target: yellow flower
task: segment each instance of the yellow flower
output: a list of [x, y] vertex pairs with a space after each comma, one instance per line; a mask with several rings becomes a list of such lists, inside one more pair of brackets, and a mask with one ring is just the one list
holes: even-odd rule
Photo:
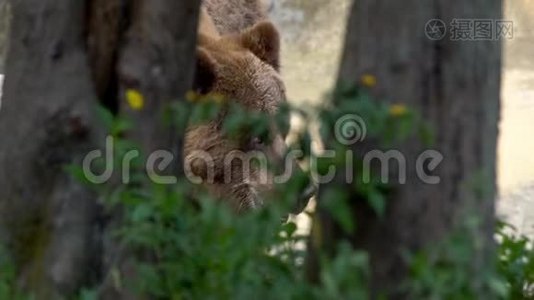
[[375, 76], [368, 74], [364, 74], [361, 78], [361, 82], [363, 86], [371, 88], [377, 85], [377, 80]]
[[211, 99], [212, 99], [214, 103], [219, 104], [223, 104], [223, 103], [225, 99], [224, 95], [217, 93], [212, 93], [211, 95], [210, 93]]
[[138, 91], [133, 89], [128, 89], [126, 92], [126, 99], [131, 109], [138, 111], [142, 110], [144, 106], [144, 98], [142, 94]]
[[390, 115], [395, 117], [399, 117], [405, 115], [408, 111], [408, 110], [406, 106], [402, 104], [395, 104], [390, 106], [389, 111]]
[[186, 100], [190, 102], [196, 102], [200, 98], [198, 94], [194, 91], [191, 90], [186, 93]]

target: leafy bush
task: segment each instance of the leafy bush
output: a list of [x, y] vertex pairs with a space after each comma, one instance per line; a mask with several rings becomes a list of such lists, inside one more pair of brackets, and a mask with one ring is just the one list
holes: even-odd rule
[[304, 252], [297, 249], [296, 244], [302, 242], [304, 237], [296, 235], [296, 225], [292, 223], [281, 223], [280, 207], [271, 207], [241, 216], [235, 216], [226, 206], [206, 198], [202, 199], [199, 206], [184, 196], [183, 188], [153, 186], [149, 188], [124, 190], [119, 196], [124, 213], [123, 223], [117, 234], [127, 248], [133, 251], [137, 275], [132, 282], [124, 282], [127, 288], [162, 299], [249, 299], [256, 296], [269, 299], [322, 298], [335, 298], [365, 292], [363, 279], [357, 276], [359, 269], [365, 274], [367, 261], [365, 255], [344, 247], [339, 257], [323, 262], [328, 265], [321, 275], [322, 286], [311, 286], [305, 279], [303, 270]]
[[7, 249], [0, 244], [0, 299], [21, 300], [25, 299], [29, 299], [29, 297], [24, 295], [17, 287], [16, 282], [16, 272], [15, 268], [10, 259], [9, 253]]
[[518, 235], [514, 227], [508, 224], [502, 222], [498, 224], [496, 235], [497, 242], [499, 246], [497, 250], [498, 260], [497, 268], [499, 273], [505, 282], [508, 292], [508, 299], [534, 299], [534, 242], [526, 236]]
[[[478, 235], [478, 225], [476, 218], [472, 217], [447, 238], [416, 254], [407, 254], [410, 262], [411, 270], [409, 282], [406, 283], [406, 287], [413, 299], [476, 299], [482, 297], [488, 298], [511, 299], [505, 296], [509, 293], [501, 275], [495, 270], [495, 266], [491, 264], [487, 265], [482, 263], [486, 260], [476, 255], [480, 255], [480, 248], [484, 247], [483, 242]], [[491, 251], [486, 252], [489, 256]]]
[[[176, 185], [158, 185], [152, 182], [144, 172], [140, 161], [133, 161], [133, 167], [139, 171], [132, 175], [130, 184], [110, 184], [94, 187], [104, 200], [109, 211], [121, 210], [121, 222], [115, 233], [117, 241], [128, 251], [120, 254], [128, 257], [128, 263], [133, 266], [135, 276], [124, 276], [120, 272], [120, 263], [109, 271], [107, 278], [113, 278], [113, 285], [119, 290], [125, 288], [141, 295], [147, 295], [161, 299], [248, 299], [259, 296], [268, 299], [323, 298], [330, 299], [366, 297], [367, 255], [343, 244], [339, 244], [339, 254], [334, 257], [322, 257], [318, 284], [311, 284], [306, 277], [305, 266], [306, 252], [302, 249], [307, 237], [296, 235], [296, 224], [283, 222], [290, 207], [300, 192], [305, 174], [294, 176], [275, 193], [277, 201], [273, 201], [265, 208], [239, 216], [230, 211], [229, 207], [212, 199], [183, 179]], [[214, 118], [223, 108], [233, 112], [223, 126], [229, 136], [245, 128], [254, 128], [256, 135], [263, 135], [269, 128], [269, 119], [263, 114], [244, 113], [239, 106], [228, 106], [215, 99], [195, 97], [193, 102], [178, 103], [167, 112], [165, 121], [183, 131], [189, 122], [200, 122]], [[132, 143], [121, 138], [125, 130], [135, 130], [127, 120], [115, 118], [107, 111], [99, 108], [99, 114], [114, 138], [116, 162], [129, 150], [139, 148]], [[84, 182], [83, 173], [77, 166], [69, 166], [69, 171]], [[286, 115], [278, 115], [279, 126], [283, 128], [289, 109], [284, 107]], [[85, 290], [83, 299], [89, 299], [97, 295], [90, 290]]]
[[[277, 201], [260, 210], [237, 216], [224, 205], [199, 192], [192, 195], [193, 188], [184, 180], [173, 186], [154, 185], [143, 172], [137, 172], [128, 185], [111, 184], [95, 187], [110, 212], [121, 211], [121, 220], [113, 236], [125, 251], [118, 254], [128, 259], [132, 274], [121, 274], [121, 261], [111, 268], [106, 276], [116, 289], [125, 289], [156, 299], [346, 299], [365, 299], [370, 297], [367, 284], [370, 273], [368, 255], [342, 242], [337, 247], [336, 256], [320, 255], [320, 273], [315, 276], [316, 282], [310, 281], [305, 262], [307, 237], [297, 235], [296, 224], [283, 222], [288, 207], [298, 193], [301, 178], [293, 178], [276, 193]], [[474, 253], [478, 244], [469, 227], [455, 233], [435, 247], [416, 254], [406, 253], [411, 263], [411, 276], [405, 286], [413, 299], [474, 299], [481, 294], [506, 299], [532, 299], [532, 288], [534, 284], [534, 254], [532, 250], [532, 241], [511, 232], [509, 226], [500, 225], [497, 229], [498, 252], [496, 267], [473, 268]], [[326, 128], [333, 128], [336, 121], [341, 115], [354, 110], [368, 117], [369, 135], [384, 137], [384, 143], [394, 143], [399, 136], [391, 128], [401, 130], [401, 138], [417, 133], [426, 143], [432, 143], [432, 136], [412, 112], [403, 107], [392, 107], [371, 102], [363, 92], [354, 101], [354, 90], [349, 90], [342, 96], [351, 100], [327, 111], [321, 116]], [[181, 130], [185, 129], [190, 116], [195, 120], [212, 119], [225, 105], [201, 99], [191, 103], [178, 104], [167, 112], [165, 121]], [[325, 195], [328, 199], [326, 207], [342, 228], [349, 232], [358, 229], [342, 200], [346, 197], [343, 191], [329, 190]], [[5, 251], [0, 251], [0, 299], [28, 299], [16, 290], [15, 271]], [[100, 110], [99, 114], [116, 140], [115, 155], [121, 156], [130, 149], [137, 148], [134, 144], [121, 138], [123, 131], [132, 129], [130, 122], [113, 116], [105, 110]], [[260, 115], [243, 113], [239, 112], [224, 125], [229, 134], [244, 127], [253, 127], [260, 131], [269, 129], [269, 121]], [[372, 183], [358, 186], [359, 190], [381, 216], [385, 206], [384, 187]], [[82, 300], [98, 299], [98, 290], [88, 287], [79, 294]], [[82, 171], [76, 166], [69, 166], [68, 170], [86, 184]], [[286, 119], [284, 115], [277, 117], [282, 128]], [[309, 146], [309, 137], [305, 137], [301, 144]], [[286, 115], [290, 108], [282, 108]], [[137, 162], [134, 166], [140, 169], [141, 164]]]
[[[296, 235], [296, 224], [280, 222], [288, 205], [298, 192], [298, 177], [284, 185], [277, 201], [265, 208], [242, 216], [236, 216], [225, 207], [206, 196], [195, 195], [200, 201], [192, 201], [188, 196], [191, 187], [185, 182], [173, 187], [165, 187], [149, 184], [140, 174], [141, 181], [127, 187], [113, 188], [105, 193], [111, 205], [120, 205], [126, 214], [117, 236], [135, 252], [137, 275], [128, 285], [139, 293], [166, 299], [248, 299], [257, 295], [269, 299], [364, 299], [369, 297], [367, 283], [369, 269], [368, 254], [353, 250], [349, 245], [340, 243], [336, 257], [321, 256], [319, 282], [312, 284], [307, 280], [305, 267], [306, 251], [300, 245], [306, 244], [306, 237]], [[408, 254], [411, 264], [411, 275], [406, 286], [414, 299], [475, 299], [479, 294], [508, 299], [528, 298], [528, 289], [532, 284], [532, 253], [530, 243], [526, 238], [519, 238], [498, 228], [498, 266], [472, 266], [478, 239], [474, 237], [476, 222], [471, 222], [436, 247], [414, 254]], [[357, 92], [358, 101], [353, 101], [355, 90], [347, 90], [343, 96], [350, 100], [325, 111], [321, 116], [326, 128], [333, 128], [337, 119], [348, 112], [356, 111], [367, 117], [370, 135], [380, 137], [386, 145], [396, 142], [416, 133], [425, 143], [432, 144], [432, 134], [415, 114], [403, 107], [394, 107], [370, 101], [365, 94]], [[184, 117], [189, 115], [200, 121], [212, 118], [221, 108], [221, 102], [214, 105], [208, 99], [197, 101], [195, 105], [181, 104], [174, 108], [168, 120], [184, 130], [185, 126]], [[235, 106], [234, 116], [223, 126], [230, 133], [245, 127], [255, 126], [260, 130], [268, 130], [268, 120], [262, 115], [247, 116]], [[328, 210], [347, 231], [354, 230], [356, 220], [351, 220], [343, 203], [343, 191], [329, 191]], [[386, 205], [382, 192], [385, 188], [373, 183], [359, 186], [360, 191], [380, 215]], [[286, 114], [290, 108], [283, 108]], [[151, 253], [148, 260], [145, 253]], [[325, 138], [331, 133], [326, 131]]]

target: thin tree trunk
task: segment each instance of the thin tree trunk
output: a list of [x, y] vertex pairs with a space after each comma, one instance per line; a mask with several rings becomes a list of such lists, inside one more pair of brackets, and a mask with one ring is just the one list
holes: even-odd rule
[[[311, 277], [316, 276], [318, 269], [316, 252], [326, 249], [332, 251], [331, 245], [341, 239], [349, 239], [356, 248], [367, 250], [370, 254], [372, 273], [371, 286], [374, 293], [382, 292], [394, 296], [407, 275], [406, 261], [402, 257], [402, 251], [419, 251], [448, 236], [459, 222], [468, 206], [482, 221], [479, 233], [484, 246], [475, 256], [478, 266], [491, 263], [492, 236], [494, 220], [496, 142], [498, 131], [501, 54], [501, 43], [497, 41], [451, 41], [448, 35], [440, 41], [433, 41], [425, 36], [425, 24], [432, 19], [440, 19], [449, 25], [453, 18], [490, 19], [497, 20], [501, 18], [501, 1], [432, 1], [358, 0], [353, 5], [339, 79], [340, 83], [356, 84], [363, 74], [372, 74], [378, 79], [372, 93], [378, 101], [405, 105], [419, 113], [434, 131], [436, 143], [430, 147], [443, 153], [444, 160], [434, 174], [441, 178], [440, 184], [430, 185], [419, 180], [414, 169], [416, 158], [426, 147], [420, 140], [411, 140], [397, 147], [406, 157], [408, 167], [407, 184], [394, 186], [388, 201], [385, 217], [379, 218], [365, 203], [353, 194], [353, 215], [358, 228], [352, 236], [344, 235], [320, 203], [334, 200], [321, 198], [314, 232], [321, 232], [322, 242], [315, 238], [312, 242], [312, 254], [309, 263]], [[356, 144], [353, 149], [360, 158], [375, 146], [370, 141]], [[482, 173], [484, 193], [477, 193], [477, 189], [471, 185]], [[321, 188], [325, 190], [331, 187], [351, 188], [341, 180]]]
[[[171, 100], [180, 99], [191, 84], [194, 61], [193, 57], [199, 3], [195, 1], [149, 0], [126, 1], [114, 0], [73, 1], [69, 0], [21, 0], [12, 2], [13, 21], [0, 120], [0, 237], [11, 249], [19, 271], [19, 284], [35, 293], [37, 299], [58, 299], [71, 297], [83, 286], [96, 286], [102, 280], [107, 270], [110, 255], [102, 243], [109, 228], [95, 195], [62, 170], [68, 164], [79, 164], [89, 151], [103, 147], [104, 135], [102, 127], [92, 113], [99, 102], [115, 111], [120, 110], [130, 113], [140, 130], [131, 132], [130, 136], [141, 144], [146, 152], [152, 149], [175, 149], [176, 157], [180, 159], [180, 135], [161, 125], [161, 111]], [[134, 88], [144, 95], [145, 105], [143, 110], [132, 112], [125, 109], [122, 90]]]

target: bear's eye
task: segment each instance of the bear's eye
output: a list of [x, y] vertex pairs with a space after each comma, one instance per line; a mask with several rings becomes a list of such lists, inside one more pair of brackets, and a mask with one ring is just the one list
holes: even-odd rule
[[251, 144], [255, 147], [260, 147], [264, 145], [264, 139], [261, 137], [253, 137], [252, 140]]
[[253, 150], [261, 150], [266, 146], [270, 144], [270, 136], [268, 131], [267, 131], [260, 134], [255, 134], [250, 137], [248, 141], [248, 147]]

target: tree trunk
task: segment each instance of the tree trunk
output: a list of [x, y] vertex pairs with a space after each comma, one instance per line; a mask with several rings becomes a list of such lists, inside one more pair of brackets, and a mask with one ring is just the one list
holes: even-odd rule
[[[0, 0], [0, 74], [4, 74], [5, 68], [4, 69], [5, 63], [5, 59], [7, 51], [9, 26], [11, 18], [10, 6], [7, 0]], [[1, 99], [0, 104], [1, 106]]]
[[[447, 237], [462, 220], [468, 208], [482, 220], [478, 233], [485, 246], [475, 255], [476, 265], [491, 264], [492, 235], [494, 222], [496, 140], [498, 133], [501, 51], [501, 43], [497, 41], [452, 41], [448, 35], [441, 40], [434, 41], [425, 36], [425, 24], [432, 19], [442, 19], [448, 26], [454, 18], [488, 19], [497, 20], [501, 18], [501, 0], [481, 1], [431, 1], [359, 0], [353, 4], [339, 78], [340, 83], [357, 84], [362, 75], [369, 74], [377, 77], [377, 84], [371, 92], [375, 99], [393, 104], [404, 104], [422, 116], [434, 132], [436, 143], [430, 147], [443, 153], [444, 159], [433, 174], [442, 178], [438, 185], [425, 184], [415, 175], [415, 160], [426, 147], [420, 140], [411, 140], [397, 147], [406, 158], [408, 167], [407, 184], [393, 185], [393, 193], [388, 196], [385, 217], [380, 218], [354, 194], [351, 203], [357, 227], [355, 234], [344, 235], [320, 203], [334, 200], [321, 198], [314, 232], [323, 232], [321, 243], [316, 237], [312, 242], [312, 253], [309, 263], [311, 273], [317, 273], [317, 259], [314, 254], [325, 248], [331, 250], [334, 240], [347, 239], [357, 248], [366, 250], [370, 254], [372, 271], [371, 288], [376, 296], [380, 291], [393, 296], [400, 296], [399, 287], [407, 275], [407, 264], [400, 252], [406, 250], [413, 252], [423, 249]], [[374, 147], [371, 141], [355, 144], [353, 149], [360, 158]], [[479, 193], [472, 185], [482, 173], [484, 180], [484, 193]], [[322, 187], [323, 191], [331, 187], [350, 188], [345, 182], [337, 181]]]
[[[34, 293], [37, 299], [55, 299], [70, 298], [83, 286], [97, 286], [106, 274], [110, 255], [102, 243], [109, 230], [108, 216], [104, 216], [96, 197], [92, 192], [65, 173], [63, 167], [70, 164], [81, 164], [83, 157], [91, 150], [102, 148], [104, 143], [104, 130], [92, 113], [99, 102], [116, 112], [120, 111], [130, 114], [141, 130], [132, 130], [130, 136], [148, 152], [153, 149], [174, 149], [179, 162], [180, 136], [170, 129], [161, 125], [161, 112], [171, 100], [180, 99], [190, 87], [194, 64], [194, 52], [199, 2], [167, 0], [89, 0], [83, 1], [61, 0], [21, 0], [12, 2], [13, 19], [0, 121], [0, 241], [7, 243], [12, 252], [19, 271], [19, 284]], [[124, 93], [125, 89], [135, 89], [144, 95], [145, 104], [142, 110], [133, 111], [125, 106]]]

